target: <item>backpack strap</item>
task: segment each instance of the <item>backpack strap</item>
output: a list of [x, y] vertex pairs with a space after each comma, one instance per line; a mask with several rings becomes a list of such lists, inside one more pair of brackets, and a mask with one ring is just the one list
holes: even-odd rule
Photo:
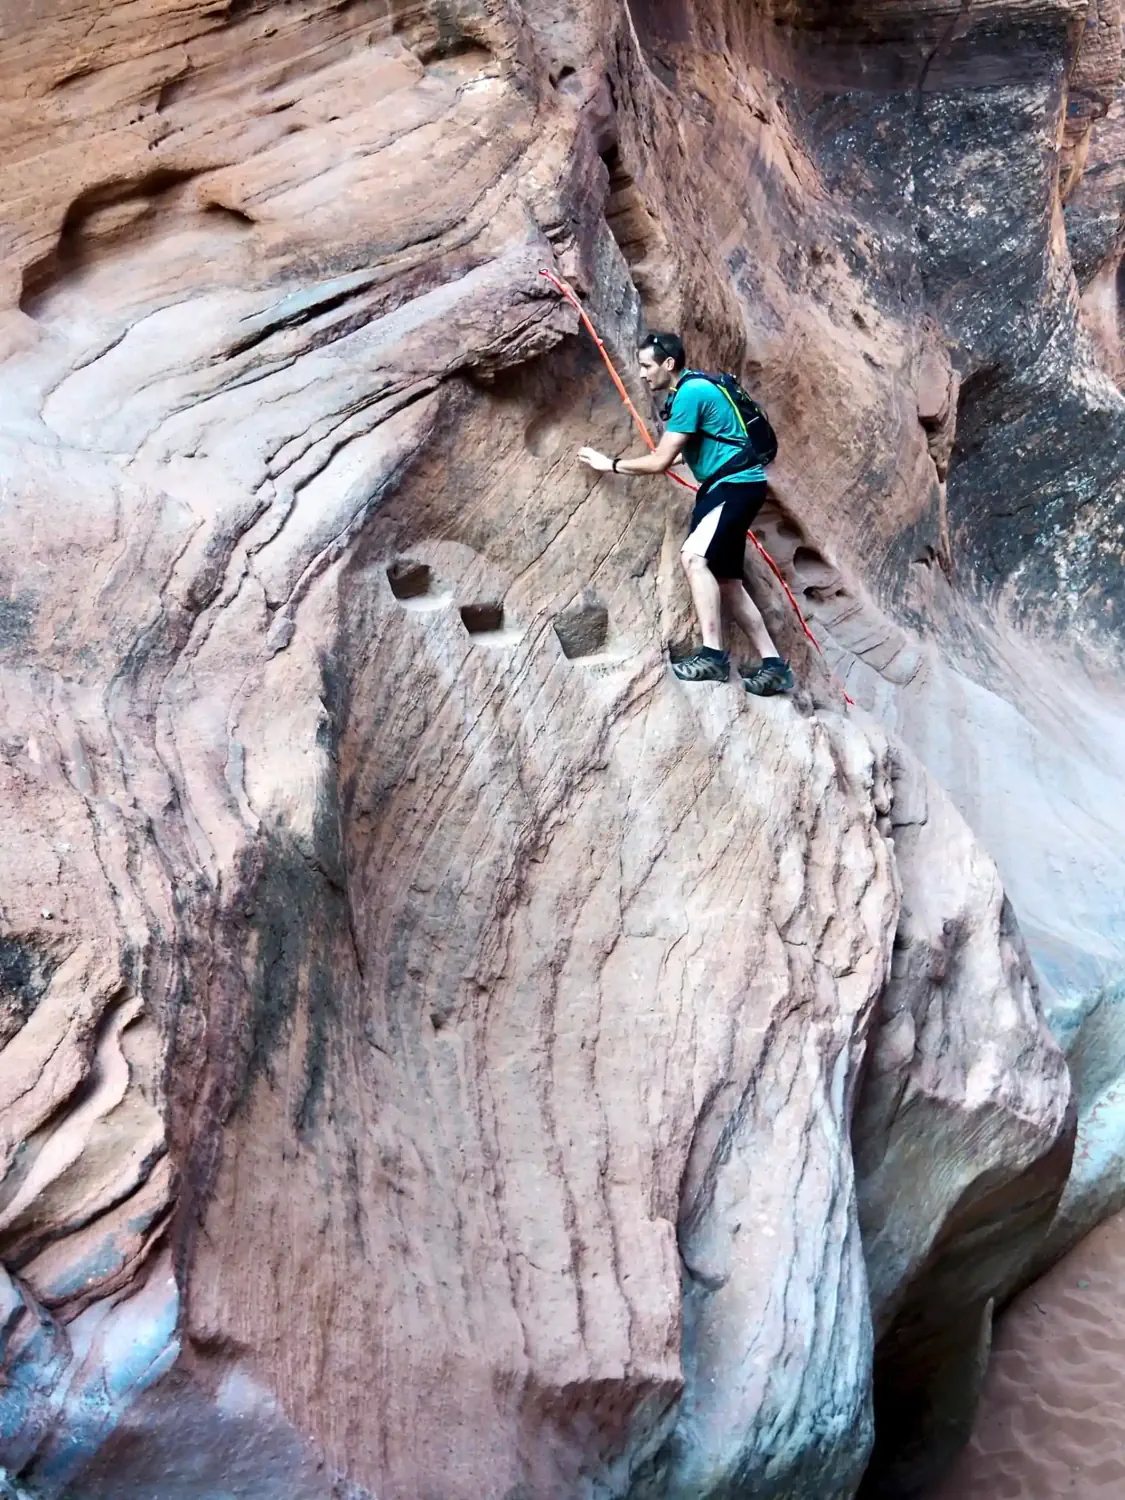
[[760, 466], [760, 460], [748, 432], [742, 415], [730, 394], [719, 381], [703, 372], [686, 370], [676, 390], [678, 391], [687, 380], [704, 380], [721, 393], [730, 405], [735, 414], [744, 435], [741, 439], [711, 433], [703, 429], [703, 435], [738, 450], [718, 470], [698, 487], [697, 500], [715, 485], [749, 468]]
[[[731, 407], [745, 435], [740, 439], [712, 433], [703, 428], [703, 435], [710, 439], [741, 450], [752, 444], [742, 415], [733, 399], [720, 382], [704, 372], [689, 370], [685, 371], [677, 388], [677, 394], [687, 380], [704, 380], [722, 394]], [[670, 412], [672, 397], [666, 406], [665, 421]]]
[[727, 389], [719, 381], [711, 381], [715, 388], [720, 391], [732, 409], [743, 432], [743, 438], [741, 442], [737, 439], [724, 437], [717, 434], [706, 434], [714, 440], [739, 447], [752, 446], [747, 427], [740, 410]]
[[697, 498], [716, 485], [752, 467], [759, 467], [760, 463], [755, 454], [751, 454], [749, 463], [745, 451], [740, 451], [733, 456], [705, 481], [701, 484], [697, 493]]

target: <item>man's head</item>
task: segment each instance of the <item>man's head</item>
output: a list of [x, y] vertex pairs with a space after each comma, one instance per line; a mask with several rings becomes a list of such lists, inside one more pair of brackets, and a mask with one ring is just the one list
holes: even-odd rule
[[653, 393], [664, 391], [674, 384], [685, 365], [685, 354], [683, 342], [677, 334], [654, 332], [647, 335], [638, 347], [638, 358], [641, 377]]

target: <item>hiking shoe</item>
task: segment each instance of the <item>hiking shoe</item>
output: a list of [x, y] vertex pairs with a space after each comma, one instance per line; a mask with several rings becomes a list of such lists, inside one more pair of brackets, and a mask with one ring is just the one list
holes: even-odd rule
[[749, 663], [743, 664], [739, 669], [746, 691], [757, 696], [771, 696], [791, 692], [795, 686], [795, 678], [789, 665], [784, 659], [777, 657], [767, 657], [756, 665]]
[[672, 671], [681, 680], [693, 682], [713, 681], [724, 682], [729, 679], [729, 657], [728, 652], [702, 647], [696, 653], [672, 662]]

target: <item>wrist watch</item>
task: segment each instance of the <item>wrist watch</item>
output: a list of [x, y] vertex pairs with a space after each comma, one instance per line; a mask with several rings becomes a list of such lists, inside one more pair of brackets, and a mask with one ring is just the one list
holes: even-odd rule
[[612, 472], [616, 474], [618, 471], [618, 459], [616, 456], [612, 461]]

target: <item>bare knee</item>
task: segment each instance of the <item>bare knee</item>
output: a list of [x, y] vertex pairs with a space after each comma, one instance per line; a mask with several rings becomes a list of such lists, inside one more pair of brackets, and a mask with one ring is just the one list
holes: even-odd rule
[[682, 550], [680, 554], [681, 565], [689, 576], [708, 570], [706, 559], [698, 553]]
[[734, 603], [756, 609], [753, 600], [742, 578], [720, 579], [720, 587], [725, 598]]

